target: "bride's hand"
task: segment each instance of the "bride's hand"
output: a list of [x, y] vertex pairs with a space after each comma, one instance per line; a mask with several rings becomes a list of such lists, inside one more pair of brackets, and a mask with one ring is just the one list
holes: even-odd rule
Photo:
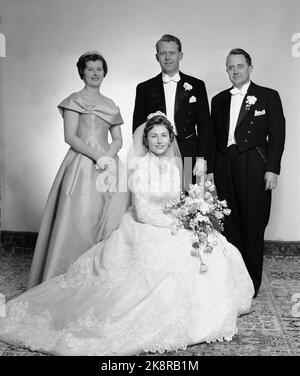
[[206, 180], [212, 182], [210, 183], [214, 184], [214, 174], [212, 173], [208, 173], [206, 177]]

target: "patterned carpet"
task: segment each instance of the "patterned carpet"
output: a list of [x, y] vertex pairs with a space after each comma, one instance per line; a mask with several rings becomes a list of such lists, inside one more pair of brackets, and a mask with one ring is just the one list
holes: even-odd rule
[[[252, 309], [250, 313], [239, 318], [238, 323], [239, 332], [231, 342], [220, 342], [190, 346], [184, 351], [163, 353], [163, 355], [190, 356], [238, 356], [300, 356], [300, 258], [299, 249], [293, 249], [285, 253], [277, 247], [264, 256], [264, 271], [262, 287], [257, 298], [253, 300]], [[0, 292], [5, 295], [8, 300], [20, 294], [25, 290], [32, 257], [32, 253], [20, 248], [15, 248], [14, 250], [0, 249]], [[0, 356], [45, 356], [47, 355], [16, 347], [0, 342]]]

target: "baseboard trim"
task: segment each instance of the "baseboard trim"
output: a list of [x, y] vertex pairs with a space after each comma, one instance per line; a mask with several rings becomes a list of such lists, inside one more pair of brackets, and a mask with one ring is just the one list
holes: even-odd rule
[[10, 231], [1, 231], [0, 236], [0, 242], [1, 248], [7, 251], [15, 252], [18, 251], [33, 252], [34, 250], [38, 234], [37, 232], [30, 232]]
[[266, 240], [264, 244], [264, 254], [266, 255], [271, 254], [269, 255], [296, 256], [300, 256], [300, 241], [278, 241]]
[[[22, 251], [29, 252], [33, 252], [36, 242], [38, 234], [37, 232], [31, 232], [9, 231], [0, 231], [0, 244], [1, 248], [7, 251], [21, 252]], [[278, 241], [266, 240], [264, 253], [265, 255], [300, 256], [300, 241]]]

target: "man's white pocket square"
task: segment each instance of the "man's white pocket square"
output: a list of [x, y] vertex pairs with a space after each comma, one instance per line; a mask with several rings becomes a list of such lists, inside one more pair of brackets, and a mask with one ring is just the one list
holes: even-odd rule
[[266, 113], [265, 109], [261, 110], [262, 111], [255, 110], [254, 116], [259, 116], [267, 114]]
[[189, 99], [189, 103], [195, 103], [197, 100], [195, 96], [191, 96]]

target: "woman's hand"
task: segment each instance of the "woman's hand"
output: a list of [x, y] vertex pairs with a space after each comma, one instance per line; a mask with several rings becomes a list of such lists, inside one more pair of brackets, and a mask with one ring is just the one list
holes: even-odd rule
[[96, 166], [96, 170], [100, 172], [102, 172], [106, 170], [115, 171], [116, 169], [116, 163], [115, 159], [106, 155], [102, 155], [97, 161]]

